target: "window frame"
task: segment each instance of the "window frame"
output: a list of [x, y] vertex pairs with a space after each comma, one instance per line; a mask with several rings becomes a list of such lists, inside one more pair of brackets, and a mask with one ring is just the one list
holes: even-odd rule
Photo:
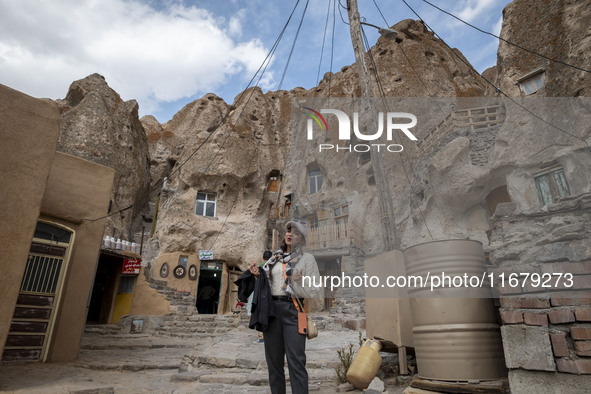
[[317, 230], [319, 227], [319, 221], [318, 217], [312, 217], [307, 220], [308, 226], [308, 230]]
[[181, 255], [179, 256], [178, 265], [184, 266], [183, 267], [187, 268], [188, 261], [188, 257], [190, 256], [185, 255]]
[[[316, 170], [309, 170], [308, 173], [308, 186], [309, 194], [311, 195], [316, 193], [320, 191], [322, 187], [322, 181], [323, 183], [322, 175], [322, 171], [318, 169]], [[314, 182], [314, 187], [315, 191], [312, 191], [312, 182]]]
[[[194, 213], [199, 216], [210, 217], [215, 218], [217, 214], [217, 193], [203, 191], [199, 191], [196, 197]], [[207, 209], [208, 203], [213, 203], [213, 216], [207, 215]], [[200, 202], [203, 203], [203, 209], [201, 213], [198, 212], [198, 205]], [[200, 199], [198, 195], [203, 194], [205, 195], [205, 199]], [[209, 200], [208, 197], [210, 196], [214, 196], [214, 200]]]
[[342, 204], [338, 206], [333, 207], [332, 210], [333, 218], [333, 222], [337, 229], [337, 235], [340, 239], [341, 235], [341, 223], [343, 226], [343, 230], [345, 238], [348, 234], [349, 214], [349, 203], [345, 204]]
[[[545, 87], [546, 80], [545, 73], [545, 69], [537, 69], [523, 76], [517, 80], [517, 85], [519, 86], [520, 90], [523, 95], [528, 96], [533, 94], [539, 91]], [[534, 81], [540, 81], [535, 83], [536, 86], [535, 90], [532, 90]]]
[[[570, 188], [563, 167], [553, 167], [549, 169], [534, 175], [534, 180], [539, 200], [542, 205], [547, 205], [554, 204], [560, 198], [571, 195]], [[547, 194], [545, 194], [541, 187], [545, 184], [547, 188]], [[556, 175], [561, 178], [559, 183], [557, 182]], [[544, 196], [550, 196], [550, 201], [549, 201]]]

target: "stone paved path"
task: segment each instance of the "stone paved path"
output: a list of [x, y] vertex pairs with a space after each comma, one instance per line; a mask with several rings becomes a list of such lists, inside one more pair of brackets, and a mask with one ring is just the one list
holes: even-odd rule
[[[0, 391], [19, 393], [77, 393], [81, 394], [136, 393], [152, 392], [159, 393], [268, 393], [266, 366], [262, 344], [254, 343], [258, 337], [256, 332], [245, 327], [239, 327], [214, 337], [202, 334], [191, 338], [182, 338], [161, 336], [120, 334], [116, 335], [84, 334], [79, 359], [71, 363], [33, 363], [23, 364], [6, 363], [0, 364]], [[308, 369], [310, 377], [310, 390], [322, 393], [336, 392], [338, 385], [334, 368], [338, 362], [337, 349], [350, 343], [358, 344], [358, 333], [353, 331], [321, 331], [319, 337], [307, 342]], [[388, 393], [401, 393], [404, 386], [387, 386]]]

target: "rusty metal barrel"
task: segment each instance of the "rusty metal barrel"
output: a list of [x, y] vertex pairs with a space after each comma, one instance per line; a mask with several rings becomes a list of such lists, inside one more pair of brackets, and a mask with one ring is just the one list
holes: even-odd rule
[[[414, 342], [419, 376], [429, 379], [452, 381], [493, 380], [507, 376], [500, 333], [489, 284], [481, 286], [458, 287], [450, 286], [433, 289], [429, 287], [409, 289], [409, 294], [413, 328]], [[465, 240], [446, 240], [419, 244], [408, 248], [403, 252], [407, 276], [419, 276], [425, 279], [438, 275], [456, 276], [482, 278], [486, 271], [485, 260], [482, 245], [479, 241]]]

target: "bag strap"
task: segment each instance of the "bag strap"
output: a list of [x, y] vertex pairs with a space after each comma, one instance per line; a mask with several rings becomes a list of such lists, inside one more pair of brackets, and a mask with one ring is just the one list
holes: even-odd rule
[[[305, 307], [301, 304], [300, 300], [292, 295], [292, 300], [297, 311], [300, 312], [304, 312], [305, 314]], [[283, 265], [283, 270], [284, 280], [287, 281], [288, 279], [286, 272], [286, 264], [288, 264], [284, 262]]]

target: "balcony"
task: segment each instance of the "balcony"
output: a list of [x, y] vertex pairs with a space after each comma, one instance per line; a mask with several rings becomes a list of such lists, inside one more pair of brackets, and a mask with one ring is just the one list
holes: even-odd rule
[[453, 111], [444, 118], [437, 126], [424, 136], [417, 142], [417, 154], [420, 160], [438, 146], [444, 139], [448, 135], [456, 129], [462, 129], [475, 130], [492, 127], [503, 123], [506, 117], [505, 108], [502, 104], [494, 104], [489, 106], [474, 108], [464, 109]]
[[357, 225], [354, 221], [350, 221], [346, 224], [342, 223], [341, 224], [321, 225], [320, 227], [309, 229], [308, 232], [306, 247], [308, 251], [315, 251], [327, 249], [335, 249], [348, 248], [351, 246], [355, 246], [361, 248], [362, 242], [362, 233]]

